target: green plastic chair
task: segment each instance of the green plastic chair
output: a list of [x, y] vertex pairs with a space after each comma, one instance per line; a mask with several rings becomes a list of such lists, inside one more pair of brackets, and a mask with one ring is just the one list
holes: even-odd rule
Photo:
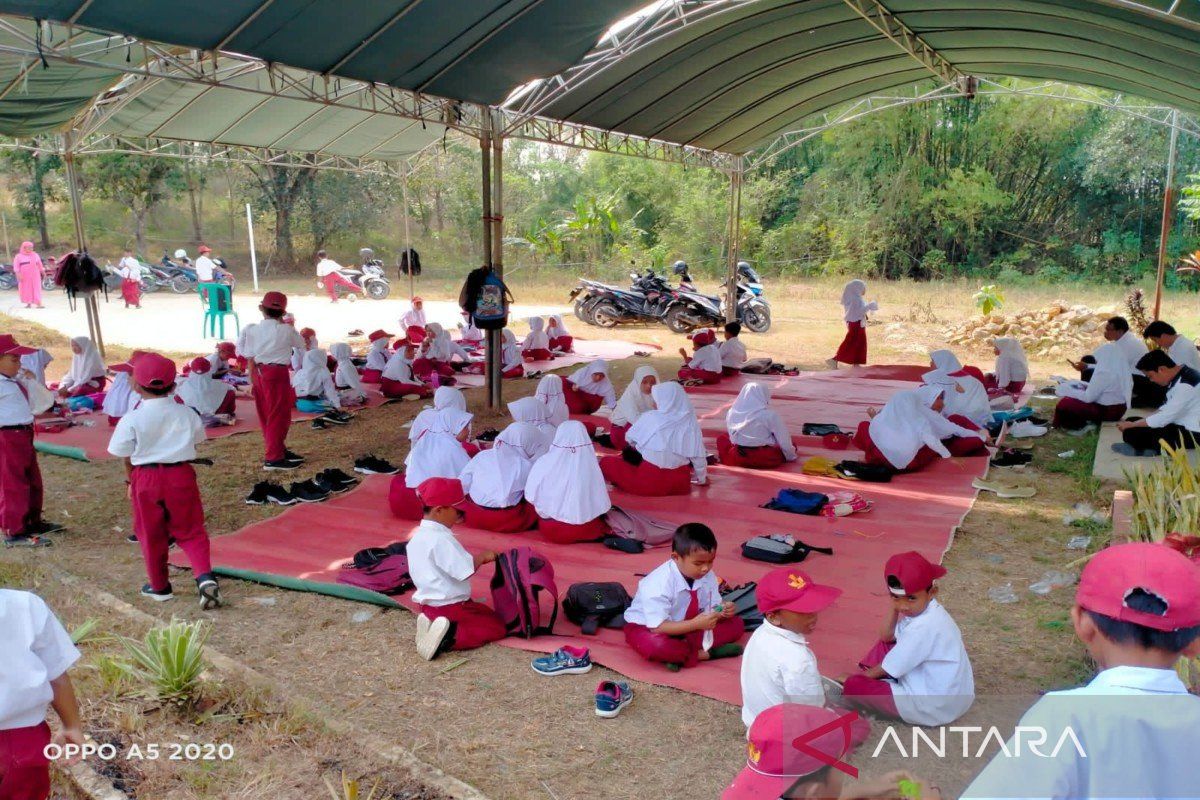
[[237, 332], [240, 336], [240, 321], [236, 312], [232, 310], [232, 296], [231, 287], [224, 283], [198, 283], [198, 291], [205, 307], [205, 311], [202, 323], [202, 337], [225, 339], [225, 316], [233, 316]]

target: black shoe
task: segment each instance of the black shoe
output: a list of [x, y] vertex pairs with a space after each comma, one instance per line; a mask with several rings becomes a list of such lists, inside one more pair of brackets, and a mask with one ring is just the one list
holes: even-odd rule
[[256, 484], [250, 495], [245, 499], [245, 503], [251, 505], [264, 505], [270, 503], [286, 506], [299, 502], [289, 494], [283, 487], [276, 483], [267, 481], [263, 481]]
[[4, 544], [5, 548], [36, 548], [53, 546], [50, 540], [40, 536], [24, 534], [12, 537], [4, 537]]
[[61, 524], [46, 521], [42, 520], [36, 524], [28, 527], [25, 532], [26, 535], [47, 535], [57, 533], [65, 530], [65, 526]]
[[129, 543], [137, 544], [138, 540], [136, 534], [131, 533], [126, 537], [125, 541]]
[[303, 463], [306, 459], [302, 456], [294, 452], [289, 449], [285, 449], [285, 453], [284, 460], [293, 461]]
[[148, 582], [141, 589], [140, 594], [144, 597], [149, 598], [158, 602], [163, 602], [171, 600], [174, 596], [170, 584], [164, 591], [154, 591]]
[[312, 420], [311, 424], [311, 428], [317, 430], [323, 430], [327, 428], [327, 421], [323, 418], [319, 417]]
[[996, 455], [991, 461], [992, 466], [1003, 467], [1027, 465], [1033, 461], [1033, 453], [1009, 449], [1005, 449]]
[[210, 574], [205, 574], [197, 579], [197, 585], [199, 596], [199, 602], [201, 610], [209, 610], [220, 607], [223, 604], [220, 595], [218, 585], [214, 577]]
[[269, 471], [288, 471], [296, 469], [301, 465], [301, 462], [289, 460], [287, 458], [264, 462], [263, 469]]
[[367, 455], [355, 460], [354, 471], [360, 473], [367, 474], [395, 475], [401, 470], [385, 460], [376, 457], [372, 455]]
[[296, 482], [292, 483], [288, 491], [291, 497], [300, 502], [305, 503], [311, 503], [323, 501], [329, 497], [331, 493], [329, 491], [318, 486], [311, 480], [307, 480], [302, 482]]
[[1027, 421], [1034, 425], [1045, 426], [1049, 424], [1049, 420], [1035, 415], [1026, 418], [1026, 422]]
[[330, 411], [313, 421], [321, 421], [328, 425], [347, 425], [350, 420], [349, 415], [341, 414], [338, 412]]
[[348, 488], [358, 484], [359, 480], [339, 469], [335, 468], [331, 468], [323, 471], [323, 473], [330, 481], [338, 483]]
[[358, 483], [357, 479], [350, 478], [342, 473], [338, 470], [325, 470], [315, 476], [312, 481], [318, 488], [326, 490], [334, 494], [338, 494], [347, 491]]

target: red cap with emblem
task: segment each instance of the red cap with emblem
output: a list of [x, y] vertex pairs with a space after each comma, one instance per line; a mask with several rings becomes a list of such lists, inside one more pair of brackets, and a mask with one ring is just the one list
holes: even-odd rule
[[756, 594], [759, 608], [764, 614], [778, 610], [788, 610], [803, 613], [817, 613], [832, 604], [842, 593], [841, 589], [815, 583], [808, 574], [793, 567], [783, 567], [772, 571], [762, 578], [757, 585]]
[[[897, 554], [888, 559], [884, 569], [885, 579], [895, 577], [902, 586], [903, 594], [913, 594], [929, 589], [934, 581], [946, 575], [948, 571], [943, 567], [933, 563], [916, 551], [910, 551]], [[900, 591], [889, 586], [889, 590], [893, 595], [902, 596]]]
[[[778, 800], [798, 781], [842, 759], [852, 747], [849, 725], [840, 723], [846, 713], [811, 705], [788, 703], [767, 708], [756, 717], [748, 733], [746, 766], [722, 794], [722, 800]], [[827, 729], [818, 735], [813, 734], [822, 729]]]

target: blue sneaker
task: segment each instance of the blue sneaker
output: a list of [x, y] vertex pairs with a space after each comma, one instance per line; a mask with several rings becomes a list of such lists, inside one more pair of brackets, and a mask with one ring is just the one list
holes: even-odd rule
[[623, 708], [632, 702], [635, 694], [629, 684], [624, 682], [602, 681], [597, 688], [595, 696], [595, 713], [599, 716], [605, 718], [616, 718]]
[[553, 654], [534, 659], [531, 664], [532, 669], [541, 675], [552, 676], [564, 674], [583, 674], [589, 672], [592, 667], [589, 650], [572, 646], [564, 646]]

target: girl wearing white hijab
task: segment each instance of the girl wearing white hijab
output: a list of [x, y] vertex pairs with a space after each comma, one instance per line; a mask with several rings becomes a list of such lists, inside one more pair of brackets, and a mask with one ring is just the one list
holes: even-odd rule
[[365, 365], [361, 375], [361, 380], [365, 383], [377, 384], [381, 382], [383, 372], [392, 352], [389, 348], [391, 335], [381, 329], [373, 332], [368, 337], [370, 344]]
[[502, 349], [501, 353], [502, 369], [502, 377], [509, 379], [520, 378], [524, 376], [524, 358], [520, 347], [516, 340], [515, 334], [506, 327], [502, 332]]
[[430, 380], [435, 373], [439, 376], [438, 383], [454, 384], [452, 360], [456, 356], [466, 363], [471, 363], [472, 359], [466, 350], [451, 340], [448, 334], [439, 323], [429, 323], [426, 328], [427, 335], [420, 345], [419, 357], [413, 361], [412, 368], [415, 375], [423, 380]]
[[710, 329], [694, 333], [691, 337], [693, 352], [690, 358], [683, 347], [679, 351], [685, 363], [678, 373], [679, 379], [685, 381], [700, 381], [705, 384], [717, 384], [724, 376], [720, 350], [716, 343], [716, 333]]
[[432, 477], [457, 478], [471, 459], [463, 446], [469, 434], [473, 414], [454, 408], [446, 408], [437, 412], [429, 428], [413, 445], [405, 462], [405, 472], [394, 477], [389, 492], [389, 505], [394, 515], [403, 519], [419, 520], [424, 517], [422, 504], [415, 490], [422, 482]]
[[423, 307], [423, 301], [421, 297], [415, 295], [410, 302], [409, 307], [400, 318], [400, 326], [404, 329], [406, 339], [419, 345], [426, 336], [427, 321]]
[[914, 472], [940, 458], [947, 458], [953, 455], [944, 440], [960, 437], [965, 439], [974, 438], [982, 444], [985, 434], [959, 426], [942, 416], [944, 386], [924, 386], [917, 389], [901, 391], [892, 396], [881, 410], [869, 409], [870, 420], [860, 423], [853, 443], [864, 451], [864, 461], [869, 464], [887, 466], [899, 472]]
[[43, 348], [39, 348], [35, 352], [20, 357], [21, 368], [29, 372], [32, 376], [34, 380], [45, 388], [46, 386], [45, 368], [50, 362], [54, 360], [52, 355], [48, 351]]
[[1072, 430], [1084, 429], [1093, 423], [1120, 420], [1130, 406], [1133, 389], [1133, 380], [1125, 353], [1118, 344], [1110, 341], [1095, 351], [1096, 362], [1091, 379], [1085, 384], [1073, 382], [1059, 384], [1056, 392], [1060, 398], [1056, 407], [1052, 424], [1056, 427]]
[[409, 441], [414, 444], [432, 427], [439, 412], [448, 409], [453, 409], [465, 412], [467, 408], [465, 398], [459, 390], [453, 387], [444, 386], [438, 388], [432, 395], [434, 405], [425, 407], [414, 419], [409, 430]]
[[856, 279], [848, 282], [844, 287], [841, 300], [844, 310], [844, 319], [847, 325], [847, 332], [835, 356], [826, 362], [831, 368], [836, 369], [838, 362], [852, 365], [861, 365], [867, 362], [867, 342], [865, 324], [868, 313], [878, 310], [878, 303], [865, 301], [865, 294], [867, 287], [864, 281]]
[[56, 387], [59, 395], [63, 397], [78, 397], [93, 394], [103, 390], [107, 382], [106, 369], [94, 343], [86, 335], [70, 339], [73, 356], [69, 370]]
[[340, 410], [342, 406], [341, 401], [328, 368], [328, 360], [324, 350], [317, 348], [304, 353], [302, 367], [292, 375], [291, 382], [297, 398], [296, 405], [299, 410], [312, 413], [318, 413], [332, 409]]
[[769, 393], [766, 387], [758, 383], [749, 383], [743, 387], [726, 416], [727, 433], [717, 436], [717, 446], [720, 459], [723, 464], [755, 469], [775, 469], [797, 458], [791, 436], [778, 413], [769, 407]]
[[615, 390], [610, 380], [607, 362], [602, 359], [598, 359], [579, 369], [568, 378], [562, 378], [562, 389], [567, 407], [572, 414], [593, 414], [603, 406], [614, 407], [616, 403]]
[[534, 316], [528, 319], [530, 331], [520, 345], [525, 359], [530, 361], [551, 359], [553, 355], [550, 351], [550, 341], [547, 333], [543, 330], [545, 323], [542, 317]]
[[648, 366], [642, 366], [637, 368], [631, 381], [617, 402], [611, 417], [610, 441], [617, 450], [624, 450], [626, 443], [626, 435], [631, 425], [637, 421], [643, 413], [654, 409], [654, 403], [651, 392], [654, 386], [658, 384], [660, 378], [655, 368]]
[[482, 345], [485, 338], [484, 333], [475, 326], [474, 319], [470, 313], [463, 311], [461, 315], [464, 321], [459, 323], [460, 339], [463, 345], [472, 348], [477, 348]]
[[358, 406], [366, 402], [367, 396], [358, 370], [351, 360], [352, 351], [349, 345], [345, 343], [336, 343], [330, 347], [329, 355], [337, 362], [334, 374], [334, 384], [341, 398], [344, 405]]
[[549, 340], [549, 348], [560, 353], [573, 353], [573, 337], [565, 325], [561, 316], [554, 315], [550, 317], [546, 332]]
[[417, 395], [423, 398], [430, 397], [433, 393], [433, 388], [414, 375], [412, 368], [412, 361], [417, 347], [410, 342], [392, 353], [380, 375], [380, 390], [386, 398], [399, 398], [409, 395]]
[[1000, 337], [993, 340], [992, 343], [996, 357], [994, 372], [984, 376], [984, 384], [989, 396], [993, 398], [1007, 394], [1016, 398], [1023, 389], [1029, 375], [1027, 358], [1022, 346], [1017, 339], [1009, 337]]
[[569, 419], [570, 410], [567, 405], [564, 389], [565, 379], [558, 375], [548, 374], [541, 378], [536, 389], [535, 397], [544, 405], [547, 411], [547, 420], [549, 424], [556, 428]]
[[293, 371], [298, 371], [304, 368], [304, 356], [306, 352], [310, 352], [319, 347], [319, 341], [314, 330], [306, 327], [301, 329], [299, 332], [304, 342], [304, 348], [293, 348], [291, 366]]
[[953, 377], [961, 377], [965, 376], [973, 378], [982, 383], [984, 382], [984, 374], [979, 368], [972, 366], [963, 366], [959, 359], [948, 349], [939, 349], [930, 352], [931, 365], [934, 369], [944, 371]]
[[513, 423], [498, 436], [492, 448], [481, 452], [466, 465], [459, 477], [469, 500], [464, 508], [467, 525], [491, 531], [509, 533], [529, 530], [537, 525], [537, 513], [524, 497], [525, 486], [540, 442], [540, 432], [530, 424]]
[[985, 387], [982, 382], [962, 369], [952, 370], [959, 362], [948, 350], [939, 350], [931, 353], [931, 361], [934, 369], [922, 376], [923, 383], [945, 387], [944, 416], [965, 427], [984, 427], [991, 421], [992, 411]]
[[531, 458], [535, 460], [549, 451], [556, 429], [549, 421], [549, 412], [545, 404], [536, 397], [531, 396], [518, 399], [508, 404], [509, 411], [514, 420], [506, 429], [517, 428], [528, 429], [529, 434], [522, 434], [522, 438], [526, 442], [531, 453]]
[[685, 495], [690, 493], [693, 471], [695, 483], [702, 485], [707, 482], [707, 455], [700, 427], [693, 408], [682, 386], [674, 382], [654, 385], [652, 395], [656, 408], [643, 413], [625, 435], [629, 446], [622, 455], [608, 456], [601, 460], [601, 469], [605, 478], [621, 489], [631, 494], [650, 496]]
[[108, 416], [109, 426], [115, 426], [123, 416], [138, 405], [141, 398], [133, 392], [133, 385], [131, 379], [134, 363], [146, 351], [134, 350], [126, 363], [115, 365], [109, 368], [114, 377], [105, 397], [102, 407], [102, 412]]
[[227, 415], [231, 417], [235, 414], [236, 395], [234, 389], [224, 382], [213, 379], [210, 361], [202, 356], [191, 361], [189, 373], [177, 382], [176, 395], [185, 404], [197, 412], [208, 426], [210, 420], [219, 415]]
[[538, 529], [549, 541], [562, 544], [600, 540], [611, 531], [603, 516], [612, 506], [594, 448], [584, 425], [577, 421], [567, 421], [560, 425], [549, 453], [534, 463], [526, 483], [525, 498], [534, 506], [539, 518]]

